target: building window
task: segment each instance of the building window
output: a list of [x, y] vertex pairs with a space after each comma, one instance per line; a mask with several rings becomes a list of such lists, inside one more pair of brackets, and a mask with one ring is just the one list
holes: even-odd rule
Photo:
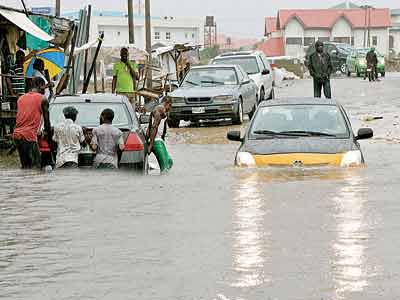
[[192, 39], [195, 39], [195, 33], [192, 33]]
[[334, 37], [334, 42], [341, 43], [351, 44], [350, 43], [350, 37]]
[[185, 33], [185, 39], [188, 39], [189, 35], [188, 33]]
[[354, 37], [351, 37], [351, 45], [354, 46], [355, 45], [355, 41]]
[[372, 36], [372, 44], [373, 46], [377, 46], [378, 42], [378, 37], [376, 36]]
[[122, 34], [119, 32], [117, 32], [117, 35], [120, 36]]
[[395, 36], [391, 35], [389, 37], [389, 49], [393, 49], [394, 47], [394, 37]]
[[305, 37], [304, 40], [304, 46], [309, 46], [315, 44], [315, 37]]
[[171, 32], [166, 32], [166, 40], [171, 40]]
[[303, 41], [303, 39], [301, 38], [292, 37], [288, 37], [287, 39], [286, 37], [286, 44], [289, 45], [302, 45]]
[[330, 38], [328, 37], [318, 37], [318, 41], [320, 41], [324, 43], [325, 42], [329, 42], [330, 40]]
[[156, 39], [154, 40], [160, 40], [160, 32], [155, 32], [154, 38]]

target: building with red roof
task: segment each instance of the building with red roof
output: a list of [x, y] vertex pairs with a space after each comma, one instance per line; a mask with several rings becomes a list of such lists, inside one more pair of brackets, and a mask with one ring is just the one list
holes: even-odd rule
[[[279, 10], [277, 17], [267, 17], [265, 21], [265, 35], [267, 39], [266, 44], [271, 39], [281, 37], [283, 44], [283, 49], [279, 50], [285, 54], [283, 55], [303, 58], [305, 49], [318, 40], [325, 41], [331, 41], [350, 44], [356, 47], [363, 47], [374, 46], [381, 54], [388, 54], [389, 48], [389, 30], [392, 26], [390, 10], [386, 8], [344, 8], [342, 9], [285, 9]], [[269, 43], [266, 49], [277, 44], [276, 40]], [[273, 25], [274, 20], [277, 22]]]

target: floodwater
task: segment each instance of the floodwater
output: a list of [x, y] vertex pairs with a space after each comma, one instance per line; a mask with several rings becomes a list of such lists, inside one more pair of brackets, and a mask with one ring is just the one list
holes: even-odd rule
[[[377, 127], [377, 138], [361, 143], [369, 166], [355, 169], [320, 169], [240, 170], [232, 166], [237, 144], [225, 142], [224, 136], [232, 126], [178, 129], [171, 132], [169, 148], [175, 163], [173, 170], [166, 176], [159, 176], [154, 172], [146, 178], [125, 172], [96, 172], [89, 170], [58, 171], [51, 173], [25, 172], [15, 169], [0, 170], [0, 299], [152, 299], [159, 300], [182, 299], [232, 300], [285, 299], [397, 299], [400, 295], [400, 237], [400, 203], [398, 194], [400, 190], [400, 145], [394, 137], [397, 129], [394, 122], [396, 114], [387, 107], [396, 107], [394, 94], [396, 76], [378, 84], [387, 87], [389, 100], [365, 106], [356, 105], [366, 97], [355, 94], [346, 101], [354, 124]], [[309, 85], [309, 81], [302, 81], [278, 91], [282, 95], [293, 94]], [[338, 79], [333, 86], [346, 88], [364, 84], [356, 79], [344, 80]], [[367, 115], [374, 115], [385, 112], [384, 119], [370, 122], [363, 121]]]

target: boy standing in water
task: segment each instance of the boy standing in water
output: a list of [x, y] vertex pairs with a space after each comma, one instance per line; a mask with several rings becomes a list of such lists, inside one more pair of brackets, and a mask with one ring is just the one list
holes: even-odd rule
[[152, 112], [151, 111], [149, 126], [146, 134], [149, 141], [148, 152], [149, 154], [153, 152], [155, 155], [159, 164], [161, 173], [167, 171], [172, 168], [173, 162], [166, 148], [165, 143], [165, 138], [167, 130], [167, 115], [170, 109], [171, 109], [172, 101], [170, 98], [166, 97], [160, 105], [156, 106]]

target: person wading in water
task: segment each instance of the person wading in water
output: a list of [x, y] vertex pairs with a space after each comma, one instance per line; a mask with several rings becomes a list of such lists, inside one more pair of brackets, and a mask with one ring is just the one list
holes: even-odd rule
[[331, 59], [329, 54], [323, 52], [323, 43], [320, 41], [316, 41], [315, 46], [316, 52], [310, 55], [309, 70], [310, 74], [313, 78], [314, 92], [314, 98], [321, 98], [321, 91], [323, 87], [325, 97], [329, 99], [331, 98], [331, 93], [330, 76], [333, 70], [332, 64], [331, 63]]
[[149, 127], [146, 135], [148, 139], [148, 153], [154, 153], [157, 159], [158, 163], [160, 167], [160, 172], [163, 173], [167, 171], [172, 168], [173, 162], [169, 154], [165, 145], [165, 138], [167, 130], [167, 116], [172, 104], [172, 100], [166, 96], [162, 102], [162, 103], [154, 108], [150, 115]]
[[16, 128], [14, 129], [13, 136], [14, 142], [18, 151], [22, 168], [27, 169], [35, 167], [40, 168], [41, 166], [41, 160], [37, 137], [43, 116], [45, 135], [50, 136], [51, 128], [49, 116], [49, 104], [47, 99], [44, 95], [46, 86], [45, 81], [39, 77], [35, 77], [32, 82], [33, 86], [30, 92], [21, 96], [17, 101], [17, 105]]

